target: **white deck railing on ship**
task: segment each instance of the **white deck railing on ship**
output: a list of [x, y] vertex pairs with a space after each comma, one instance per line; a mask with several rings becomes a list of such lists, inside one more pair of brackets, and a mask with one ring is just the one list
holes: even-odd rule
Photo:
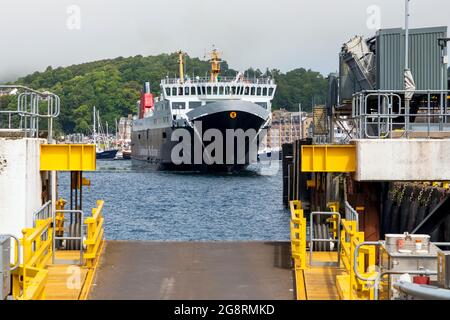
[[[211, 77], [197, 77], [193, 78], [186, 78], [183, 84], [212, 84], [216, 83], [221, 84], [229, 83], [248, 84], [255, 84], [274, 85], [275, 83], [272, 78], [246, 78], [226, 77], [219, 77], [217, 82], [211, 82]], [[160, 81], [162, 85], [178, 84], [181, 84], [180, 78], [166, 78]]]

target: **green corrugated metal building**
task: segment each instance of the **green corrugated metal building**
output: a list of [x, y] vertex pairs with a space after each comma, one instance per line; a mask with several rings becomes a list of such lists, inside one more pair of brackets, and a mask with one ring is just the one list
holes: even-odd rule
[[[416, 83], [417, 90], [441, 90], [443, 84], [445, 91], [447, 88], [447, 81], [442, 81], [441, 71], [448, 68], [443, 69], [443, 63], [438, 38], [447, 38], [447, 27], [435, 27], [431, 28], [410, 29], [409, 54], [409, 60], [410, 68]], [[403, 90], [404, 86], [404, 80], [403, 75], [405, 60], [405, 30], [398, 28], [396, 29], [385, 29], [378, 31], [376, 36], [377, 76], [377, 88], [381, 90]]]
[[[441, 70], [447, 70], [447, 64], [444, 65], [441, 50], [438, 39], [447, 37], [447, 26], [438, 27], [410, 29], [409, 54], [409, 60], [410, 68], [416, 83], [417, 90], [447, 90], [448, 86], [446, 77], [442, 77]], [[375, 55], [376, 61], [376, 87], [373, 89], [386, 90], [404, 90], [405, 40], [405, 30], [400, 28], [393, 29], [383, 29], [378, 31], [375, 36], [366, 41]], [[344, 60], [345, 53], [341, 51], [340, 58], [340, 85], [339, 89], [340, 99], [340, 105], [350, 103], [354, 93], [361, 91], [361, 87], [358, 83], [357, 78]]]

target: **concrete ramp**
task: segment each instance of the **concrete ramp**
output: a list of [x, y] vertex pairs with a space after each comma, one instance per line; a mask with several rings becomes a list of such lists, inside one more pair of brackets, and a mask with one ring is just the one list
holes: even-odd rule
[[171, 300], [182, 299], [226, 300], [231, 299], [241, 300], [246, 299], [294, 299], [293, 276], [290, 259], [290, 244], [282, 242], [212, 242], [208, 243], [198, 242], [150, 242], [108, 241], [97, 273], [97, 277], [89, 298], [94, 299], [167, 299]]

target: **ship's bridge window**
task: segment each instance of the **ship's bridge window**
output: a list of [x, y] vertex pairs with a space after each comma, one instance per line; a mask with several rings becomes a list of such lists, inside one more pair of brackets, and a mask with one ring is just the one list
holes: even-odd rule
[[245, 95], [249, 95], [250, 89], [249, 87], [245, 87]]
[[269, 88], [269, 96], [272, 96], [274, 92], [274, 88], [270, 87], [272, 88]]
[[223, 95], [224, 93], [224, 88], [225, 87], [221, 86], [217, 89], [219, 90], [219, 95]]
[[175, 87], [173, 87], [172, 90], [172, 95], [175, 96], [177, 95], [177, 91]]
[[225, 88], [225, 95], [229, 95], [230, 93], [230, 88], [231, 87], [227, 86]]
[[183, 87], [179, 87], [178, 90], [178, 95], [181, 96], [183, 95]]
[[259, 105], [264, 108], [267, 109], [267, 103], [265, 102], [256, 102], [257, 105]]
[[191, 90], [191, 95], [196, 95], [196, 87], [194, 86], [192, 86], [190, 90]]
[[236, 94], [236, 88], [237, 87], [233, 86], [231, 88], [231, 94], [234, 95]]
[[202, 86], [202, 94], [205, 95], [206, 93], [206, 87], [204, 86]]
[[201, 106], [202, 105], [201, 101], [190, 101], [189, 103], [189, 107], [190, 109], [194, 109]]
[[261, 96], [261, 87], [258, 87], [257, 90], [257, 96]]
[[210, 95], [211, 93], [211, 86], [208, 86], [207, 89], [207, 94]]
[[185, 109], [185, 102], [172, 102], [172, 109]]
[[185, 87], [185, 91], [184, 89], [185, 95], [189, 95], [189, 87]]
[[170, 88], [165, 88], [166, 95], [169, 96], [170, 96]]
[[218, 94], [218, 90], [217, 86], [214, 86], [213, 89], [213, 94], [216, 95]]
[[267, 96], [267, 88], [265, 88], [267, 87], [263, 88], [263, 96]]
[[255, 87], [251, 87], [251, 95], [254, 96], [255, 94]]

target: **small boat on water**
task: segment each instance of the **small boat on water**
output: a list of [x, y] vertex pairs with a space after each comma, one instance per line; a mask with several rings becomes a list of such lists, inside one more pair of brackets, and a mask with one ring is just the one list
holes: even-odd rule
[[108, 150], [97, 152], [96, 153], [96, 158], [99, 160], [114, 159], [116, 156], [119, 150], [113, 149], [109, 150]]
[[114, 160], [130, 160], [131, 158], [131, 150], [129, 149], [122, 149], [117, 152], [115, 157]]
[[[119, 149], [112, 147], [108, 132], [108, 126], [106, 129], [106, 134], [102, 134], [103, 131], [100, 120], [100, 116], [97, 110], [96, 114], [96, 108], [94, 105], [93, 112], [93, 142], [96, 146], [96, 160], [111, 160], [115, 159]], [[98, 123], [98, 131], [97, 131], [97, 127], [96, 122]], [[98, 132], [99, 136], [97, 136], [97, 132]], [[98, 119], [98, 122], [96, 120]], [[106, 125], [107, 127], [107, 122]]]

